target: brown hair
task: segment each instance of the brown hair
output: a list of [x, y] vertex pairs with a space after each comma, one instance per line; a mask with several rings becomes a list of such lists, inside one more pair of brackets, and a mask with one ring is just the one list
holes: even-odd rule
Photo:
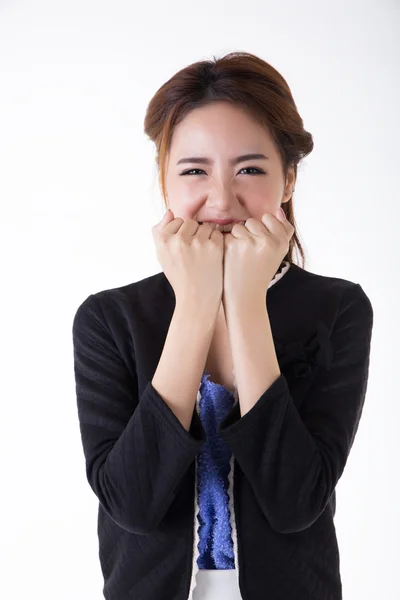
[[[278, 71], [269, 64], [253, 54], [244, 52], [232, 52], [218, 59], [195, 62], [179, 71], [160, 87], [149, 103], [144, 120], [144, 132], [156, 146], [156, 160], [159, 176], [159, 182], [166, 207], [165, 166], [174, 128], [192, 109], [220, 100], [227, 101], [246, 109], [271, 135], [281, 159], [284, 176], [286, 180], [289, 167], [293, 166], [297, 181], [297, 164], [313, 150], [313, 136], [305, 130], [287, 82]], [[301, 256], [304, 269], [305, 255], [297, 233], [292, 198], [281, 206], [295, 230], [289, 244], [289, 249], [284, 259], [292, 263], [295, 245]]]

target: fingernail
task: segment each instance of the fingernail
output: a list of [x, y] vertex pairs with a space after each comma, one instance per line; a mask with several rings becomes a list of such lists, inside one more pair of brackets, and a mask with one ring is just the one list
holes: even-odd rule
[[280, 212], [284, 219], [286, 219], [286, 216], [284, 211], [282, 207], [280, 207]]

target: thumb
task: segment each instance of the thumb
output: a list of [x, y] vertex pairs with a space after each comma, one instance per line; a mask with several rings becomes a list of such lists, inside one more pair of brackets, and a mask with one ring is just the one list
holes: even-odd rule
[[283, 224], [287, 219], [285, 213], [282, 207], [281, 206], [275, 214], [276, 218], [282, 222]]
[[175, 218], [173, 212], [169, 209], [167, 209], [160, 222], [159, 221], [159, 226], [162, 228], [165, 224], [169, 222], [173, 219]]
[[167, 210], [163, 217], [162, 222], [169, 222], [170, 220], [175, 218], [174, 215], [174, 213], [170, 210], [172, 209], [167, 209]]
[[155, 224], [152, 228], [153, 234], [157, 231], [162, 230], [165, 225], [175, 218], [174, 215], [170, 209], [168, 209], [164, 214], [161, 220]]

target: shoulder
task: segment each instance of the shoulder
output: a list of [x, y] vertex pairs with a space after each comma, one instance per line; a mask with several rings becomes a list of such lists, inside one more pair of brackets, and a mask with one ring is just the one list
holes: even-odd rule
[[[373, 320], [373, 311], [372, 304], [368, 295], [360, 283], [342, 277], [316, 273], [292, 263], [287, 273], [276, 285], [276, 290], [268, 300], [271, 313], [276, 328], [283, 331], [282, 335], [293, 336], [307, 336], [315, 327], [315, 322], [322, 321], [330, 332], [335, 327], [345, 327], [351, 324], [357, 323], [361, 329], [371, 329]], [[281, 312], [285, 313], [285, 321], [282, 325]]]
[[74, 325], [89, 320], [105, 324], [118, 320], [123, 324], [133, 313], [140, 319], [142, 314], [143, 318], [149, 310], [153, 312], [156, 307], [161, 308], [166, 298], [170, 299], [174, 297], [173, 290], [163, 272], [120, 286], [94, 291], [80, 302], [73, 317]]
[[292, 271], [291, 284], [301, 298], [316, 299], [322, 299], [333, 298], [341, 304], [351, 303], [356, 302], [372, 309], [371, 301], [364, 288], [359, 282], [336, 276], [319, 274], [292, 263], [290, 267]]

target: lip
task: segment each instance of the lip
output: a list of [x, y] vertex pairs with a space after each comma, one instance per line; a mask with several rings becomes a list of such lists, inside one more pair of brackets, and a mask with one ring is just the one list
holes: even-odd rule
[[215, 219], [213, 220], [208, 220], [202, 221], [203, 223], [208, 222], [215, 223], [221, 225], [226, 225], [232, 223], [239, 223], [243, 221], [245, 219], [240, 220], [234, 219], [225, 219], [223, 220], [219, 219]]

